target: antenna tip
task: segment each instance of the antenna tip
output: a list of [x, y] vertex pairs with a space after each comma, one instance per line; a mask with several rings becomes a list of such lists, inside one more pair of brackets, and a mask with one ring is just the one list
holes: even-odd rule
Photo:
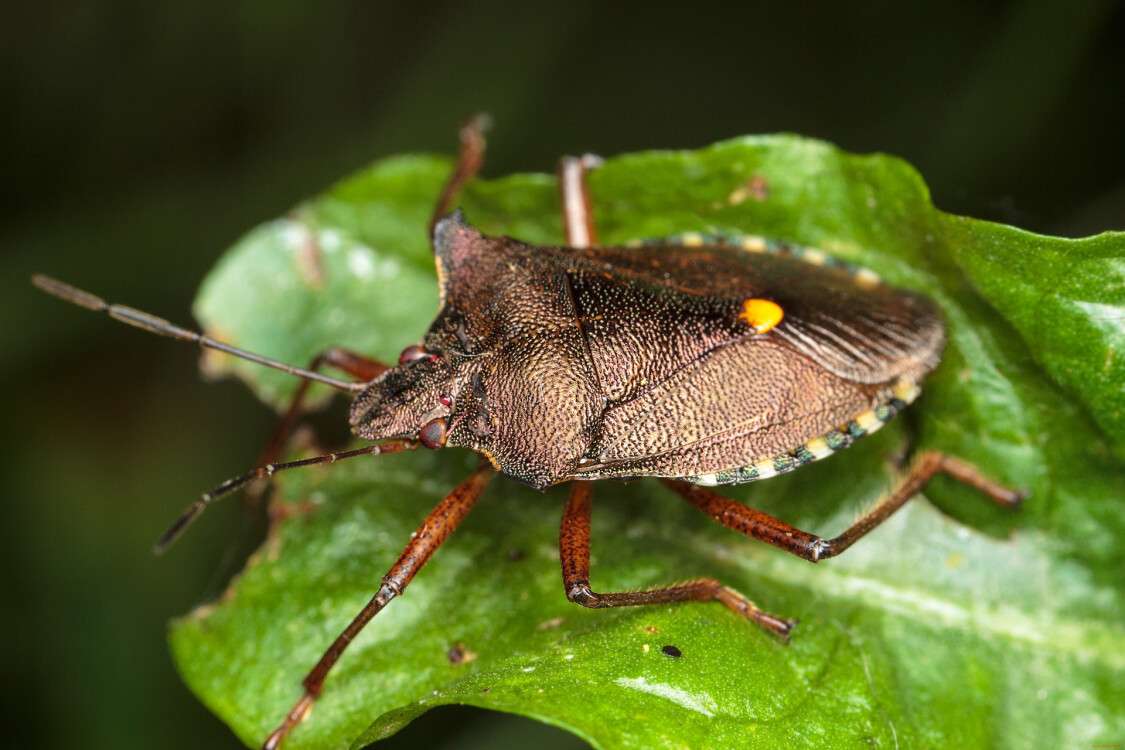
[[54, 278], [38, 273], [34, 273], [30, 278], [32, 285], [49, 294], [54, 294], [57, 287], [66, 286]]
[[107, 303], [97, 296], [84, 291], [49, 276], [36, 273], [31, 276], [31, 283], [43, 292], [80, 306], [95, 311], [101, 311], [107, 309]]
[[206, 506], [204, 500], [197, 500], [188, 507], [168, 528], [159, 538], [153, 546], [153, 554], [160, 557], [184, 532], [192, 522], [196, 519]]

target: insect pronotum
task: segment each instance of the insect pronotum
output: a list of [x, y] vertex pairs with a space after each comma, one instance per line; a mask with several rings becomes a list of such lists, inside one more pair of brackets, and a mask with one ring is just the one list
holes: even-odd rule
[[[688, 235], [618, 247], [599, 246], [585, 174], [600, 163], [595, 157], [561, 159], [559, 177], [566, 247], [535, 247], [510, 238], [484, 236], [448, 209], [482, 165], [485, 146], [481, 117], [462, 127], [459, 161], [438, 198], [430, 228], [443, 304], [422, 342], [405, 349], [394, 366], [340, 348], [328, 348], [304, 369], [253, 354], [40, 275], [32, 283], [50, 294], [140, 328], [277, 368], [303, 379], [256, 469], [223, 482], [193, 502], [158, 540], [161, 552], [214, 500], [277, 471], [364, 456], [449, 445], [472, 448], [487, 459], [426, 516], [376, 592], [303, 679], [303, 693], [263, 745], [275, 750], [308, 713], [331, 669], [358, 632], [404, 588], [474, 506], [497, 471], [539, 489], [566, 482], [571, 487], [559, 532], [564, 595], [577, 604], [595, 608], [713, 600], [786, 640], [794, 625], [711, 577], [634, 592], [598, 593], [590, 586], [589, 539], [593, 479], [655, 477], [724, 526], [814, 562], [839, 554], [897, 510], [939, 472], [972, 486], [1001, 505], [1015, 506], [1023, 496], [986, 478], [965, 461], [932, 451], [919, 453], [894, 489], [838, 536], [825, 539], [717, 494], [710, 486], [768, 478], [830, 455], [880, 427], [916, 397], [921, 379], [937, 365], [944, 342], [944, 323], [929, 299], [885, 284], [874, 273], [836, 261], [818, 250], [747, 237]], [[296, 461], [276, 462], [312, 380], [352, 394], [349, 425], [369, 445]], [[318, 372], [327, 365], [354, 378], [344, 381]]]

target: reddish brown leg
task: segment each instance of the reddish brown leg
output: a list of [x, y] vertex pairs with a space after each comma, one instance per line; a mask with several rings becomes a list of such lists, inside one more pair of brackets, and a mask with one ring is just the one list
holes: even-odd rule
[[726, 527], [778, 547], [812, 562], [838, 555], [889, 517], [920, 491], [935, 474], [943, 473], [978, 490], [1000, 505], [1014, 507], [1022, 501], [1024, 494], [1005, 487], [983, 476], [978, 469], [963, 461], [938, 452], [928, 451], [920, 454], [894, 489], [840, 535], [830, 539], [825, 539], [796, 528], [776, 518], [724, 497], [707, 488], [679, 481], [665, 480], [666, 484], [688, 501]]
[[458, 160], [453, 171], [443, 187], [429, 224], [429, 236], [432, 237], [435, 224], [452, 209], [454, 200], [463, 186], [477, 175], [483, 164], [486, 147], [485, 132], [491, 124], [486, 114], [477, 114], [468, 120], [459, 131], [460, 147]]
[[795, 623], [763, 611], [743, 595], [712, 578], [700, 578], [665, 587], [633, 592], [609, 593], [594, 593], [589, 584], [589, 568], [591, 489], [589, 482], [572, 482], [570, 496], [560, 527], [560, 555], [564, 587], [568, 600], [589, 608], [599, 608], [656, 604], [686, 601], [719, 601], [734, 612], [755, 622], [762, 627], [783, 637], [787, 637]]
[[328, 673], [350, 643], [371, 619], [393, 599], [401, 594], [417, 573], [466, 516], [480, 496], [494, 474], [492, 468], [484, 467], [476, 471], [460, 484], [433, 509], [414, 533], [401, 555], [382, 580], [381, 586], [369, 602], [353, 619], [329, 647], [303, 681], [304, 693], [287, 714], [280, 725], [265, 741], [262, 750], [275, 750], [280, 747], [286, 736], [308, 713], [322, 689]]
[[585, 248], [597, 245], [598, 241], [586, 179], [586, 174], [589, 170], [601, 166], [602, 160], [593, 154], [587, 154], [581, 157], [562, 157], [558, 167], [558, 175], [563, 221], [567, 245], [576, 248]]
[[[358, 381], [365, 382], [372, 380], [388, 369], [388, 365], [343, 348], [334, 347], [324, 351], [313, 358], [307, 369], [314, 372], [325, 366], [330, 366], [347, 373]], [[301, 380], [284, 415], [279, 421], [261, 454], [257, 463], [263, 465], [275, 462], [280, 456], [291, 433], [301, 416], [303, 403], [309, 390], [310, 380]]]

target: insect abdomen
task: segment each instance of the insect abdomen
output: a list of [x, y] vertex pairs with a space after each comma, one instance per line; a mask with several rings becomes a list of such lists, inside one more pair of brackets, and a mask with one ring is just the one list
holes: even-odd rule
[[894, 386], [891, 397], [874, 408], [863, 412], [836, 429], [806, 442], [794, 450], [735, 469], [700, 475], [681, 477], [686, 481], [706, 486], [746, 483], [790, 472], [806, 464], [829, 456], [848, 447], [859, 438], [877, 431], [914, 400], [921, 390], [911, 379], [901, 378]]
[[[676, 477], [706, 485], [746, 482], [784, 473], [849, 446], [855, 439], [878, 429], [917, 396], [917, 383], [936, 365], [944, 342], [944, 328], [936, 306], [925, 297], [884, 285], [875, 273], [843, 263], [818, 250], [752, 238], [685, 235], [672, 245], [649, 242], [630, 248], [591, 248], [587, 257], [605, 262], [603, 276], [586, 272], [575, 285], [577, 311], [586, 320], [593, 366], [605, 384], [623, 383], [606, 391], [609, 401], [597, 439], [579, 465], [577, 475], [583, 478], [638, 476]], [[772, 324], [761, 329], [745, 318], [747, 308], [771, 310]], [[637, 364], [620, 355], [641, 342], [649, 342]], [[625, 304], [628, 315], [608, 314]]]

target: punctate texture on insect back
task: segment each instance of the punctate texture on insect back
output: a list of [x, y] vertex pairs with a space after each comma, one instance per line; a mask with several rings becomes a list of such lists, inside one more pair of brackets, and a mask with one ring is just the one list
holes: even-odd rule
[[[412, 359], [365, 388], [350, 409], [350, 423], [363, 439], [414, 438], [442, 398], [455, 405], [447, 444], [485, 454], [504, 474], [539, 489], [571, 480], [645, 476], [692, 477], [704, 484], [725, 483], [774, 471], [775, 458], [791, 469], [846, 445], [852, 438], [837, 429], [857, 416], [871, 411], [872, 429], [888, 418], [914, 398], [917, 382], [936, 365], [945, 336], [935, 305], [925, 298], [861, 278], [873, 272], [801, 259], [797, 250], [748, 252], [736, 238], [691, 239], [684, 245], [565, 248], [526, 244], [510, 238], [484, 236], [456, 212], [436, 224], [434, 242], [442, 304], [420, 347], [434, 355]], [[740, 314], [748, 299], [766, 296], [787, 322], [767, 339]], [[807, 441], [821, 449], [791, 457]]]
[[[806, 529], [830, 535], [843, 528], [891, 483], [894, 459], [911, 443], [965, 457], [1033, 495], [1018, 514], [1004, 513], [944, 479], [841, 557], [815, 566], [720, 528], [654, 482], [600, 483], [592, 531], [593, 587], [621, 591], [703, 575], [712, 575], [801, 622], [787, 647], [715, 603], [591, 611], [568, 604], [560, 587], [555, 539], [566, 490], [541, 493], [502, 479], [493, 482], [478, 507], [403, 596], [366, 629], [333, 672], [310, 720], [294, 731], [287, 748], [344, 748], [385, 736], [431, 706], [464, 703], [531, 716], [571, 730], [601, 748], [834, 746], [1087, 747], [1125, 737], [1125, 630], [1122, 626], [1125, 421], [1125, 238], [1120, 233], [1069, 241], [943, 214], [932, 208], [920, 177], [897, 159], [847, 155], [822, 143], [791, 137], [738, 139], [695, 152], [644, 153], [611, 159], [589, 178], [603, 244], [689, 232], [764, 236], [818, 248], [936, 300], [949, 326], [944, 358], [905, 417], [844, 452], [794, 473], [729, 490], [729, 494]], [[222, 600], [179, 619], [172, 628], [173, 655], [190, 687], [249, 744], [258, 743], [300, 693], [299, 679], [369, 596], [419, 520], [473, 465], [473, 455], [452, 450], [347, 463], [278, 477], [277, 500], [291, 508]], [[388, 360], [422, 336], [439, 306], [425, 223], [450, 162], [413, 156], [384, 160], [250, 234], [226, 255], [202, 287], [196, 312], [209, 333], [293, 363], [304, 362], [327, 345], [341, 345]], [[562, 242], [554, 179], [543, 175], [521, 175], [470, 184], [462, 202], [467, 220], [485, 232], [553, 246]], [[283, 375], [208, 356], [208, 367], [237, 372], [270, 404], [281, 406], [295, 384]], [[475, 658], [450, 661], [455, 645]]]

